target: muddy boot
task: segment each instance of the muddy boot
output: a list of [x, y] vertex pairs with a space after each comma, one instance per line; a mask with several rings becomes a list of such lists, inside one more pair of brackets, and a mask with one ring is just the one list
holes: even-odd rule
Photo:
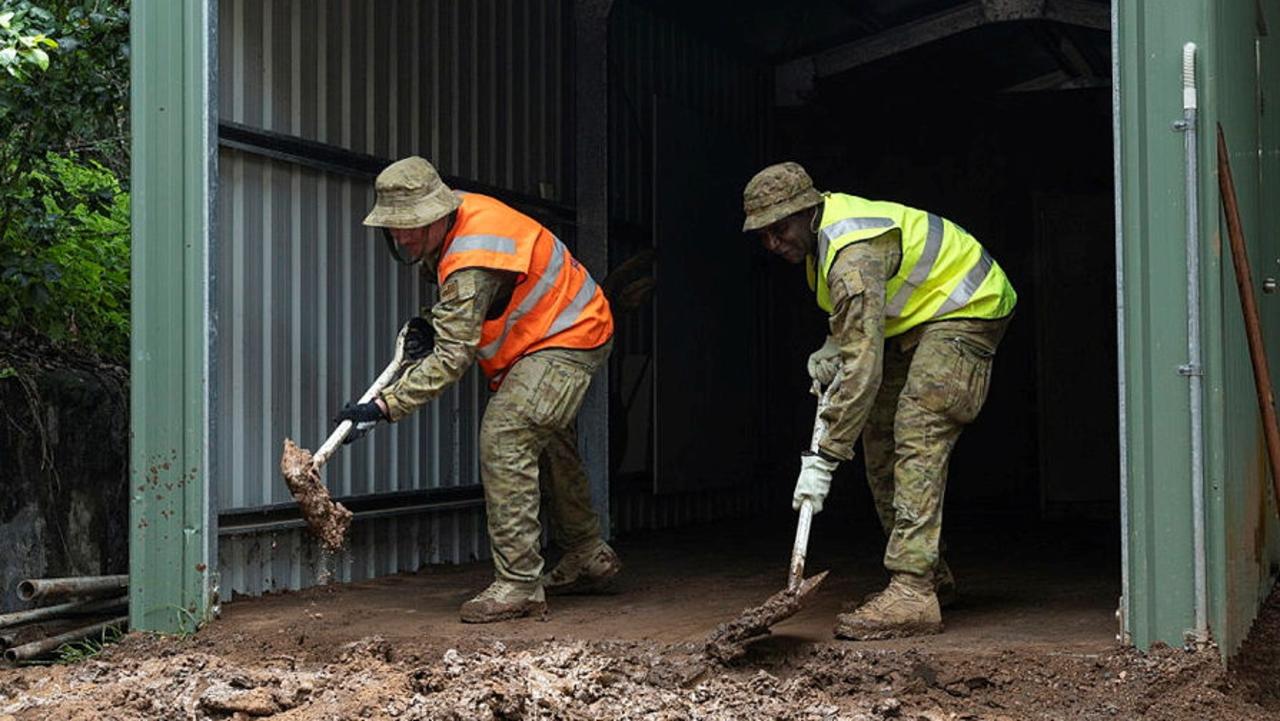
[[867, 603], [851, 613], [845, 613], [838, 616], [835, 631], [836, 637], [853, 640], [874, 640], [907, 637], [940, 633], [942, 629], [941, 616], [938, 600], [931, 581], [928, 577], [902, 573], [896, 573], [885, 590], [876, 595]]
[[[945, 560], [940, 558], [933, 577], [935, 593], [937, 597], [940, 608], [945, 609], [953, 605], [957, 599], [957, 594], [955, 578]], [[851, 612], [862, 606], [871, 602], [884, 590], [868, 593], [858, 601], [847, 601], [842, 604], [841, 612]]]
[[611, 590], [613, 582], [623, 567], [620, 559], [610, 546], [602, 540], [597, 539], [567, 552], [551, 572], [542, 576], [542, 583], [547, 592], [553, 595], [595, 593], [602, 593]]
[[460, 620], [465, 623], [487, 623], [530, 616], [544, 616], [547, 609], [544, 592], [540, 582], [522, 583], [502, 579], [498, 579], [478, 595], [462, 604], [460, 611]]

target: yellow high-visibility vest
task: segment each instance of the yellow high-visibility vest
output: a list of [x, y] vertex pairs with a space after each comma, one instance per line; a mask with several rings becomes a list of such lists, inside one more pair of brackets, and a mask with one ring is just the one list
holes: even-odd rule
[[956, 318], [997, 319], [1010, 315], [1016, 304], [1017, 296], [1005, 273], [975, 238], [955, 224], [936, 215], [892, 202], [875, 201], [841, 193], [826, 193], [817, 240], [817, 254], [805, 257], [810, 288], [816, 291], [818, 305], [829, 314], [833, 310], [828, 281], [828, 273], [838, 253], [850, 244], [871, 239], [896, 229], [900, 237], [902, 257], [898, 272], [887, 282], [885, 302], [885, 338], [900, 335], [925, 322]]

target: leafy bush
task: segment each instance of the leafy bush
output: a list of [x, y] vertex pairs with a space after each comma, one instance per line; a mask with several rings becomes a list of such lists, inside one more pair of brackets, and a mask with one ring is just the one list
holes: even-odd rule
[[72, 341], [118, 361], [127, 358], [129, 339], [130, 241], [129, 198], [110, 171], [95, 161], [49, 154], [46, 167], [29, 173], [17, 201], [28, 208], [22, 224], [10, 228], [0, 249], [0, 325], [32, 331], [56, 341]]
[[128, 0], [0, 0], [0, 189], [0, 328], [30, 333], [121, 361], [127, 358], [129, 281], [128, 114]]
[[0, 10], [0, 67], [15, 79], [25, 79], [29, 65], [45, 71], [49, 64], [48, 49], [57, 47], [57, 42], [40, 33], [29, 34], [24, 32], [26, 14], [31, 10]]

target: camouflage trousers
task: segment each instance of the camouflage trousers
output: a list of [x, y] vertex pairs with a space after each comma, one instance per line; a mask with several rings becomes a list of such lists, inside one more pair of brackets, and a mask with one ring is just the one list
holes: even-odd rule
[[567, 550], [600, 537], [599, 521], [592, 506], [589, 483], [577, 450], [576, 417], [595, 371], [606, 362], [612, 343], [591, 351], [546, 350], [521, 358], [508, 372], [497, 392], [490, 398], [480, 427], [479, 450], [482, 480], [486, 498], [487, 522], [497, 577], [518, 582], [538, 581], [542, 573], [540, 502], [543, 491], [548, 497], [552, 541]]
[[886, 341], [882, 382], [862, 435], [868, 481], [882, 526], [888, 538], [883, 564], [891, 572], [930, 574], [939, 561], [943, 505], [950, 454], [963, 428], [976, 418], [987, 396], [994, 354], [1007, 326], [1008, 318], [995, 321], [955, 320], [933, 322]]

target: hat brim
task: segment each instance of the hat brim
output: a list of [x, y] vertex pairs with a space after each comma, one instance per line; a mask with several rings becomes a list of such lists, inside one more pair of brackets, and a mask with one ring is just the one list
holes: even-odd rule
[[823, 202], [823, 196], [815, 190], [811, 188], [786, 201], [768, 206], [747, 215], [743, 225], [743, 232], [749, 232], [762, 229], [794, 213], [819, 205]]
[[371, 227], [396, 228], [406, 229], [424, 227], [448, 215], [461, 205], [461, 200], [451, 190], [431, 195], [415, 203], [404, 205], [392, 205], [376, 204], [363, 221], [363, 225]]

